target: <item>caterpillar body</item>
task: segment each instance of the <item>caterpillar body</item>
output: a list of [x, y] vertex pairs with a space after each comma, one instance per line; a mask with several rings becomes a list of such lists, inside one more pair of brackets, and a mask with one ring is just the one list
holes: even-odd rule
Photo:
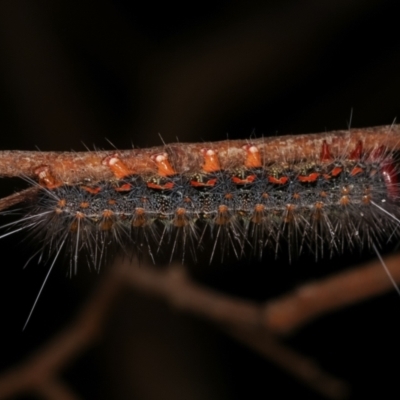
[[[84, 249], [88, 250], [90, 263], [100, 266], [109, 246], [153, 254], [164, 253], [169, 258], [178, 257], [185, 259], [189, 253], [194, 260], [199, 252], [207, 252], [211, 261], [218, 251], [223, 258], [229, 252], [240, 258], [249, 254], [260, 257], [268, 247], [274, 256], [312, 251], [316, 259], [351, 248], [378, 247], [383, 243], [399, 236], [400, 213], [399, 162], [396, 152], [384, 143], [370, 143], [370, 139], [354, 136], [339, 150], [325, 139], [319, 139], [303, 154], [297, 147], [280, 155], [267, 153], [261, 141], [249, 141], [234, 147], [236, 160], [230, 164], [225, 153], [222, 163], [217, 146], [210, 145], [198, 146], [190, 156], [199, 161], [197, 170], [175, 166], [175, 153], [168, 147], [163, 151], [148, 149], [146, 154], [152, 168], [142, 171], [134, 168], [118, 151], [95, 161], [109, 172], [109, 178], [95, 180], [89, 177], [77, 182], [68, 182], [55, 172], [51, 164], [37, 165], [33, 170], [36, 177], [32, 192], [24, 198], [23, 217], [2, 228], [10, 230], [3, 235], [25, 229], [40, 240], [42, 254], [51, 258], [59, 255], [61, 248], [69, 252], [71, 261], [76, 269], [79, 253]], [[239, 151], [241, 163], [236, 162]]]

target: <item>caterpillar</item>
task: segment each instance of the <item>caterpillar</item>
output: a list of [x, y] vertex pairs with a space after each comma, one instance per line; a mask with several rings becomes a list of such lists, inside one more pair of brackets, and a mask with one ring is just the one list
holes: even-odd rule
[[386, 242], [398, 240], [400, 220], [399, 150], [400, 146], [400, 126], [390, 126], [315, 134], [208, 143], [175, 144], [152, 148], [109, 152], [57, 153], [0, 151], [0, 176], [21, 176], [30, 184], [28, 188], [0, 200], [0, 215], [17, 214], [17, 218], [1, 226], [0, 239], [22, 230], [37, 241], [39, 259], [51, 263], [25, 324], [25, 328], [57, 259], [65, 251], [70, 261], [70, 274], [76, 273], [80, 254], [86, 253], [89, 264], [99, 269], [111, 248], [140, 255], [148, 253], [155, 262], [155, 256], [167, 254], [168, 260], [179, 256], [183, 261], [189, 256], [196, 261], [198, 254], [206, 253], [210, 262], [219, 253], [222, 260], [231, 253], [236, 257], [262, 257], [264, 253], [271, 253], [274, 257], [312, 252], [317, 260], [345, 250], [372, 249], [380, 259], [396, 290], [400, 293], [377, 249]]
[[[33, 157], [23, 152], [5, 153], [16, 157], [16, 164], [22, 173], [36, 178], [21, 204], [22, 217], [2, 227], [8, 235], [14, 231], [26, 230], [40, 241], [41, 257], [54, 258], [63, 249], [68, 252], [75, 271], [81, 250], [88, 250], [89, 261], [95, 266], [100, 265], [110, 247], [154, 255], [168, 252], [167, 258], [180, 257], [183, 261], [188, 255], [195, 260], [198, 252], [207, 252], [211, 261], [218, 252], [222, 258], [231, 253], [238, 258], [249, 255], [261, 257], [267, 248], [276, 257], [283, 253], [291, 255], [311, 250], [317, 259], [350, 249], [374, 248], [399, 237], [399, 161], [396, 150], [400, 129], [396, 126], [354, 130], [321, 134], [185, 145], [177, 144], [163, 147], [129, 151], [78, 153], [39, 153]], [[0, 154], [0, 172], [6, 175], [10, 166], [3, 162]], [[16, 203], [22, 201], [18, 193]]]

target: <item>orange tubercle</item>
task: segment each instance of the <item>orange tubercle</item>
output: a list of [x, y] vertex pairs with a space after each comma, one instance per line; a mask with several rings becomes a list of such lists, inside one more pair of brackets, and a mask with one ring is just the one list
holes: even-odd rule
[[101, 188], [99, 187], [91, 187], [83, 185], [79, 187], [82, 188], [80, 189], [87, 191], [89, 193], [94, 195], [99, 193], [101, 190]]
[[158, 175], [165, 177], [173, 175], [177, 174], [176, 173], [176, 172], [169, 162], [167, 153], [159, 153], [151, 156], [151, 160], [155, 162], [157, 166], [158, 170]]
[[53, 189], [58, 187], [62, 185], [63, 183], [55, 178], [53, 174], [51, 172], [50, 167], [46, 165], [43, 165], [38, 167], [34, 170], [34, 174], [39, 178], [39, 184], [49, 189]]
[[221, 170], [219, 160], [217, 155], [217, 151], [215, 151], [211, 149], [204, 148], [200, 150], [200, 151], [204, 158], [204, 163], [202, 167], [203, 171], [207, 173], [209, 173]]
[[286, 184], [289, 178], [284, 176], [278, 179], [272, 176], [269, 176], [268, 179], [269, 183], [276, 184]]
[[351, 176], [354, 176], [363, 172], [365, 171], [360, 167], [356, 166], [357, 167], [354, 167], [350, 173]]
[[308, 175], [300, 175], [296, 178], [301, 182], [305, 182], [304, 183], [308, 182], [308, 183], [316, 181], [320, 175], [320, 174], [315, 172]]
[[359, 141], [358, 142], [355, 149], [351, 152], [349, 156], [349, 160], [357, 160], [361, 159], [362, 153], [362, 143], [363, 142]]
[[116, 187], [113, 189], [117, 192], [123, 192], [130, 191], [132, 189], [132, 185], [130, 183], [126, 183], [118, 187]]
[[247, 144], [249, 145], [244, 145], [243, 148], [246, 152], [246, 154], [245, 167], [250, 168], [258, 168], [262, 167], [261, 159], [261, 155], [258, 149], [255, 145]]
[[175, 185], [174, 182], [168, 182], [164, 184], [161, 184], [153, 182], [147, 182], [147, 187], [151, 189], [164, 190], [168, 190], [172, 189]]
[[255, 181], [256, 177], [256, 175], [250, 175], [243, 179], [242, 179], [236, 176], [232, 177], [232, 181], [236, 184], [238, 185], [242, 185], [249, 184]]
[[135, 174], [134, 173], [134, 171], [130, 170], [122, 160], [115, 154], [114, 155], [108, 156], [102, 160], [102, 165], [105, 165], [109, 167], [114, 175], [117, 179], [121, 179], [127, 176]]
[[332, 157], [329, 149], [329, 145], [327, 143], [324, 139], [322, 147], [320, 160], [323, 162], [333, 161], [331, 160], [333, 159]]
[[206, 182], [199, 182], [195, 180], [191, 180], [190, 182], [191, 186], [196, 187], [210, 187], [215, 186], [215, 185], [217, 182], [217, 178], [214, 178], [210, 179]]

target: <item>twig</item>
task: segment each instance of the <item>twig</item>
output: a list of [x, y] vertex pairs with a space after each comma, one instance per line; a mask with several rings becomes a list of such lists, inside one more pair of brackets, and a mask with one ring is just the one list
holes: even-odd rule
[[245, 330], [238, 328], [234, 329], [227, 329], [226, 332], [239, 341], [245, 344], [279, 366], [301, 382], [305, 384], [328, 399], [346, 399], [351, 391], [348, 384], [324, 371], [312, 360], [298, 353], [284, 345], [266, 330]]
[[[282, 297], [271, 301], [265, 306], [263, 318], [264, 324], [275, 333], [289, 333], [321, 315], [337, 310], [375, 296], [394, 290], [393, 285], [380, 262], [376, 260], [367, 264], [322, 280], [304, 285], [293, 292]], [[385, 262], [395, 282], [400, 283], [400, 256], [396, 254], [385, 258]]]
[[[159, 272], [151, 268], [136, 268], [124, 269], [125, 278], [124, 282], [141, 291], [163, 298], [176, 308], [198, 315], [222, 324], [236, 326], [246, 329], [263, 327], [274, 333], [282, 334], [290, 332], [319, 316], [394, 289], [381, 264], [377, 260], [368, 264], [310, 284], [305, 285], [282, 297], [259, 304], [251, 301], [227, 296], [221, 293], [199, 285], [188, 279], [182, 266], [177, 264], [171, 265], [167, 270]], [[385, 260], [394, 280], [400, 283], [400, 255], [394, 255]]]
[[39, 188], [39, 186], [33, 186], [29, 188], [18, 192], [4, 198], [0, 198], [0, 211], [11, 207], [22, 202], [27, 200], [37, 192]]
[[[72, 399], [76, 398], [57, 379], [57, 373], [88, 346], [92, 345], [99, 334], [112, 301], [123, 286], [133, 287], [148, 294], [162, 298], [178, 309], [198, 315], [216, 322], [229, 334], [262, 354], [317, 391], [332, 399], [344, 399], [348, 391], [346, 384], [324, 372], [315, 364], [277, 341], [273, 333], [287, 333], [316, 317], [330, 311], [390, 290], [391, 283], [377, 261], [366, 266], [328, 278], [316, 283], [306, 285], [281, 298], [259, 304], [246, 300], [230, 297], [200, 285], [189, 279], [181, 265], [172, 265], [166, 270], [158, 270], [148, 265], [139, 268], [122, 263], [114, 267], [112, 273], [104, 277], [103, 282], [78, 315], [74, 322], [43, 348], [21, 365], [0, 376], [0, 398], [6, 398], [16, 394], [31, 391], [42, 394], [49, 399]], [[387, 258], [386, 262], [395, 280], [400, 283], [400, 267], [399, 256]]]
[[[118, 292], [119, 282], [112, 273], [111, 276], [105, 276], [101, 284], [70, 326], [69, 326], [30, 358], [21, 365], [3, 374], [0, 378], [0, 399], [6, 398], [14, 395], [31, 391], [43, 393], [47, 393], [47, 398], [55, 400], [68, 399], [66, 390], [60, 384], [55, 382], [54, 378], [59, 370], [65, 367], [72, 359], [76, 357], [86, 348], [93, 344], [98, 336], [112, 301]], [[64, 397], [58, 397], [62, 391]], [[70, 394], [69, 399], [75, 398]]]

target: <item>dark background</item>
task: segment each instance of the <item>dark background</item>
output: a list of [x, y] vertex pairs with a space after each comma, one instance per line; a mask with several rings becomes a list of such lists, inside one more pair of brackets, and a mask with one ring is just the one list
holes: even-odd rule
[[[399, 16], [395, 1], [370, 0], [245, 2], [218, 1], [184, 4], [120, 1], [12, 0], [0, 2], [0, 149], [81, 150], [97, 148], [112, 149], [110, 142], [118, 148], [142, 147], [162, 144], [159, 133], [165, 142], [215, 140], [277, 134], [320, 132], [353, 126], [360, 127], [389, 124], [399, 115], [400, 71]], [[272, 364], [224, 335], [210, 323], [172, 311], [162, 303], [131, 292], [125, 294], [115, 307], [102, 341], [66, 369], [64, 379], [85, 399], [234, 399], [255, 398], [257, 394], [272, 399], [295, 395], [313, 399], [321, 398]], [[354, 389], [352, 398], [385, 398], [397, 392], [400, 326], [400, 300], [394, 292], [327, 316], [307, 326], [286, 340], [294, 348], [316, 359], [324, 369], [349, 382]], [[1, 240], [0, 314], [1, 318], [0, 369], [4, 370], [20, 362], [69, 322], [102, 277], [82, 266], [76, 278], [65, 279], [67, 266], [61, 263], [53, 272], [27, 330], [22, 333], [21, 328], [49, 266], [33, 263], [21, 270], [34, 250], [19, 235]], [[222, 291], [249, 299], [263, 300], [292, 289], [303, 282], [330, 274], [371, 257], [368, 253], [345, 255], [317, 263], [307, 254], [289, 266], [285, 260], [274, 260], [216, 263], [211, 267], [194, 267], [197, 279]], [[1, 196], [11, 193], [20, 185], [15, 180], [3, 180]]]

